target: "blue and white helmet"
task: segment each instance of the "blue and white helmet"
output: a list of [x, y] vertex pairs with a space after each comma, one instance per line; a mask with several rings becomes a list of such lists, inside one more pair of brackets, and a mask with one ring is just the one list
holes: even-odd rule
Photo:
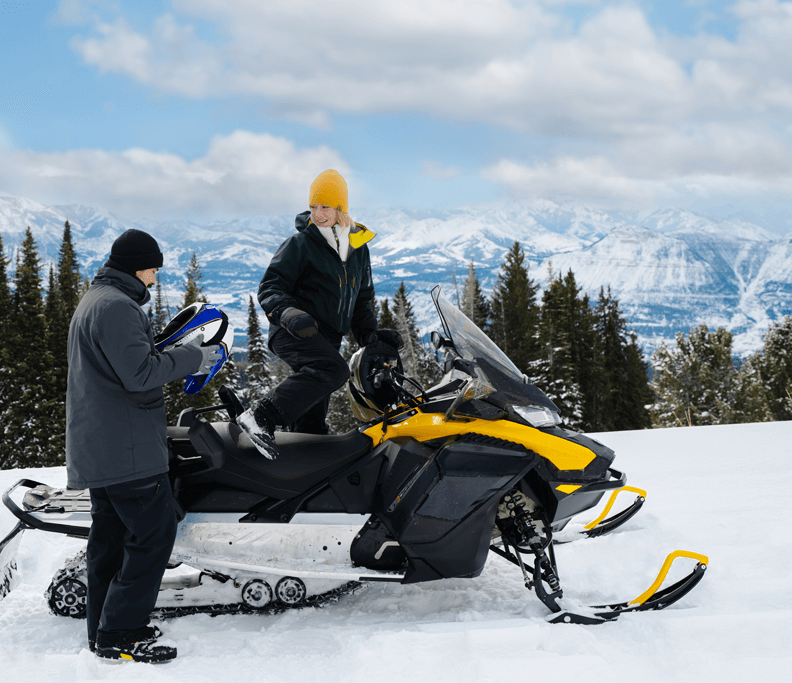
[[202, 335], [202, 346], [219, 345], [222, 354], [209, 373], [186, 376], [185, 393], [194, 394], [201, 390], [222, 368], [232, 351], [234, 335], [234, 329], [225, 313], [210, 304], [196, 302], [179, 312], [154, 339], [157, 351], [162, 351], [183, 345]]

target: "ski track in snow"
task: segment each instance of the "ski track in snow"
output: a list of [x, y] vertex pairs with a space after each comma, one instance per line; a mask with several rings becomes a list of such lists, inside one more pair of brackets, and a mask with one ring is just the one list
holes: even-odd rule
[[[791, 487], [792, 422], [610, 433], [593, 436], [616, 450], [615, 466], [628, 472], [628, 483], [649, 492], [643, 510], [618, 533], [556, 548], [564, 595], [585, 604], [632, 599], [652, 583], [666, 554], [679, 548], [708, 555], [711, 563], [702, 582], [685, 599], [661, 612], [622, 615], [618, 622], [597, 626], [549, 625], [545, 608], [523, 585], [517, 569], [492, 555], [481, 577], [405, 586], [374, 584], [329, 606], [270, 616], [192, 616], [164, 622], [165, 635], [179, 646], [178, 659], [159, 666], [134, 663], [111, 664], [97, 660], [87, 649], [84, 621], [51, 616], [42, 596], [54, 572], [84, 544], [78, 539], [35, 531], [24, 532], [19, 552], [20, 584], [0, 605], [0, 669], [4, 681], [56, 680], [60, 683], [98, 680], [203, 682], [236, 681], [356, 683], [391, 679], [458, 683], [467, 681], [550, 680], [626, 682], [683, 681], [788, 681], [792, 665], [792, 554], [786, 501]], [[55, 485], [65, 485], [64, 468], [0, 471], [2, 491], [24, 476]], [[4, 505], [0, 511], [0, 533], [6, 535], [15, 521]], [[693, 560], [679, 561], [678, 575], [692, 568]]]

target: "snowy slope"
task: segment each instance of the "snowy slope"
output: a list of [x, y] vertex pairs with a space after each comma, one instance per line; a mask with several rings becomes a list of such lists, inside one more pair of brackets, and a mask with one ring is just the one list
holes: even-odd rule
[[[559, 569], [567, 595], [587, 603], [635, 597], [652, 582], [665, 554], [679, 548], [708, 554], [711, 563], [703, 582], [681, 602], [664, 611], [623, 616], [617, 623], [597, 626], [549, 625], [542, 605], [523, 588], [517, 570], [495, 556], [479, 578], [412, 585], [374, 585], [331, 606], [271, 616], [187, 617], [165, 623], [164, 630], [179, 646], [179, 659], [161, 666], [99, 663], [87, 650], [83, 622], [50, 616], [41, 594], [67, 555], [81, 548], [81, 541], [39, 532], [25, 532], [20, 551], [22, 583], [0, 606], [0, 667], [4, 681], [42, 680], [49, 681], [143, 680], [200, 683], [263, 681], [282, 682], [365, 683], [390, 679], [455, 683], [516, 680], [625, 682], [788, 682], [792, 665], [792, 548], [788, 525], [788, 492], [791, 486], [792, 422], [596, 434], [596, 438], [617, 450], [615, 465], [628, 473], [629, 483], [649, 491], [645, 508], [621, 533], [558, 547]], [[64, 469], [0, 471], [1, 490], [25, 475], [60, 486], [65, 480]], [[4, 507], [0, 512], [0, 533], [6, 534], [14, 522]]]

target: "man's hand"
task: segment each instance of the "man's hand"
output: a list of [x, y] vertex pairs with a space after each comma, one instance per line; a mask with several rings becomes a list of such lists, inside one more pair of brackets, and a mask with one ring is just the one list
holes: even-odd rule
[[218, 354], [221, 350], [220, 345], [215, 345], [201, 346], [204, 335], [199, 335], [185, 345], [192, 346], [198, 349], [202, 355], [200, 366], [193, 374], [208, 374], [214, 366], [221, 358]]
[[398, 350], [403, 346], [403, 341], [401, 336], [398, 331], [390, 329], [381, 329], [370, 333], [364, 338], [363, 343], [364, 346], [374, 343], [378, 341], [386, 344]]
[[281, 315], [280, 320], [280, 325], [290, 334], [294, 337], [299, 339], [309, 338], [315, 336], [319, 331], [318, 326], [313, 317], [304, 311], [293, 307], [287, 308]]

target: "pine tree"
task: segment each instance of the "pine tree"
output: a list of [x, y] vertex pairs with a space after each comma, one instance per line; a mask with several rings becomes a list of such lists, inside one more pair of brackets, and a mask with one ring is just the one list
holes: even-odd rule
[[7, 271], [8, 261], [5, 257], [2, 236], [0, 232], [0, 352], [4, 348], [5, 344], [6, 335], [8, 331], [12, 312], [12, 298], [7, 279]]
[[487, 327], [490, 315], [490, 308], [486, 298], [481, 291], [480, 284], [476, 274], [473, 261], [471, 260], [463, 289], [461, 311], [477, 326], [484, 331]]
[[725, 424], [744, 421], [738, 395], [739, 379], [731, 354], [732, 334], [722, 327], [711, 333], [705, 324], [690, 330], [687, 337], [681, 333], [676, 334], [676, 349], [672, 349], [662, 343], [652, 356], [654, 375], [652, 387], [658, 399], [651, 409], [653, 425], [665, 427], [675, 426]]
[[781, 320], [771, 324], [764, 338], [763, 348], [757, 362], [770, 413], [775, 420], [792, 420], [792, 316], [787, 315]]
[[70, 316], [67, 312], [58, 284], [58, 280], [53, 267], [50, 267], [45, 307], [45, 317], [47, 325], [47, 345], [51, 355], [51, 380], [46, 386], [48, 396], [42, 396], [41, 401], [46, 405], [51, 416], [50, 448], [53, 452], [65, 454], [66, 406], [67, 375], [68, 369], [67, 350]]
[[155, 288], [155, 292], [152, 303], [149, 307], [149, 317], [153, 333], [155, 335], [162, 331], [166, 326], [170, 317], [170, 313], [163, 301], [163, 295], [161, 281], [157, 273]]
[[634, 334], [627, 331], [627, 324], [618, 302], [612, 295], [609, 286], [606, 291], [601, 287], [598, 303], [594, 311], [596, 336], [595, 345], [595, 361], [592, 366], [592, 382], [585, 401], [584, 420], [589, 431], [603, 431], [641, 429], [652, 426], [647, 406], [651, 401], [652, 396], [648, 385], [647, 366]]
[[47, 347], [47, 330], [41, 284], [40, 261], [31, 230], [27, 227], [16, 269], [9, 346], [15, 350], [14, 362], [8, 369], [9, 404], [4, 425], [5, 432], [4, 451], [1, 456], [0, 467], [5, 468], [58, 465], [63, 463], [63, 453], [50, 451], [52, 432], [48, 401], [51, 382], [52, 357]]
[[589, 372], [593, 363], [591, 351], [593, 346], [592, 323], [587, 297], [579, 298], [580, 291], [570, 270], [565, 278], [552, 276], [549, 286], [543, 293], [541, 313], [538, 336], [540, 345], [539, 360], [531, 365], [531, 375], [536, 383], [558, 407], [565, 422], [575, 428], [585, 427], [584, 414], [586, 410], [584, 398], [585, 384], [590, 384]]
[[538, 285], [529, 278], [524, 253], [519, 243], [516, 241], [506, 256], [491, 297], [491, 322], [487, 330], [489, 336], [513, 362], [519, 370], [529, 375], [532, 362], [539, 356], [537, 334], [540, 313], [536, 300]]
[[57, 275], [58, 277], [57, 286], [63, 302], [66, 318], [70, 321], [80, 300], [81, 278], [78, 260], [72, 241], [71, 229], [68, 219], [64, 225], [63, 235], [59, 255]]
[[13, 303], [7, 277], [7, 270], [8, 260], [5, 258], [2, 237], [0, 233], [0, 468], [4, 467], [8, 456], [6, 449], [6, 435], [7, 413], [9, 408], [11, 396], [11, 384], [10, 380], [11, 374], [12, 356], [8, 342], [12, 323], [11, 318], [13, 310]]
[[614, 429], [619, 430], [647, 429], [652, 426], [651, 416], [649, 407], [654, 400], [654, 395], [649, 383], [648, 369], [649, 365], [639, 344], [635, 333], [630, 331], [630, 341], [626, 350], [626, 368], [624, 392], [626, 399], [623, 403], [618, 422], [614, 422]]
[[[394, 296], [392, 313], [396, 323], [395, 328], [400, 334], [404, 343], [400, 353], [406, 376], [411, 377], [426, 389], [436, 383], [442, 376], [442, 371], [433, 353], [429, 351], [418, 333], [415, 316], [403, 281]], [[404, 387], [413, 394], [416, 390], [408, 382]]]
[[208, 303], [204, 293], [204, 287], [199, 283], [203, 276], [199, 264], [196, 253], [194, 251], [187, 268], [183, 302], [180, 310], [182, 310], [195, 302]]
[[[217, 390], [226, 379], [222, 371], [209, 382], [205, 387], [195, 394], [184, 393], [185, 379], [179, 379], [164, 385], [163, 390], [165, 395], [166, 411], [169, 423], [175, 423], [180, 413], [187, 408], [198, 408], [207, 407], [218, 403]], [[180, 310], [197, 302], [206, 303], [203, 287], [200, 283], [202, 275], [197, 256], [194, 252], [188, 265], [184, 287], [184, 295]]]
[[78, 303], [83, 297], [87, 292], [90, 287], [90, 282], [89, 277], [85, 276], [80, 286], [78, 296]]
[[[763, 382], [762, 371], [763, 355], [760, 351], [750, 356], [742, 362], [738, 372], [736, 392], [737, 404], [740, 410], [742, 422], [763, 422], [772, 421], [776, 419], [771, 408], [771, 401], [767, 390]], [[788, 405], [792, 408], [792, 399], [787, 397]]]
[[378, 325], [380, 329], [397, 329], [397, 321], [390, 307], [388, 298], [386, 296], [382, 302], [378, 318]]
[[69, 325], [80, 298], [79, 290], [81, 281], [79, 266], [72, 241], [70, 224], [67, 220], [64, 225], [63, 237], [60, 249], [57, 270], [50, 268], [47, 296], [45, 306], [47, 326], [47, 343], [52, 356], [51, 381], [47, 398], [42, 400], [50, 412], [51, 418], [51, 436], [49, 450], [54, 453], [65, 453], [66, 405], [67, 376], [68, 372], [67, 349]]
[[256, 307], [252, 295], [249, 297], [248, 314], [248, 328], [247, 332], [248, 350], [245, 371], [247, 382], [247, 386], [243, 394], [245, 401], [245, 405], [255, 405], [271, 391], [273, 387], [272, 380], [269, 369], [269, 356], [265, 339], [260, 326]]
[[[346, 384], [331, 395], [328, 410], [326, 421], [330, 429], [330, 434], [344, 434], [359, 426], [360, 422], [355, 417], [351, 409]], [[348, 364], [354, 354], [361, 348], [351, 333], [345, 336], [340, 349], [341, 355]]]
[[[209, 386], [212, 386], [214, 393], [213, 403], [220, 403], [218, 391], [220, 387], [225, 386], [231, 390], [238, 396], [242, 393], [243, 383], [239, 366], [236, 359], [234, 346], [229, 350], [229, 354], [224, 364], [222, 369], [211, 381]], [[207, 391], [208, 387], [202, 391]]]

